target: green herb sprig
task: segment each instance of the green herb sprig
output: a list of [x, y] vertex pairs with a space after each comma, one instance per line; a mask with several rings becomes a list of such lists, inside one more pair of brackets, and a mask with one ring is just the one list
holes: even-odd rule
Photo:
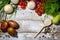
[[[60, 12], [58, 11], [60, 7], [60, 3], [59, 5], [60, 1], [58, 0], [48, 0], [46, 1], [45, 10], [46, 14], [49, 15], [53, 16], [53, 17], [57, 15], [57, 12]], [[59, 1], [59, 2], [58, 3], [58, 1]]]

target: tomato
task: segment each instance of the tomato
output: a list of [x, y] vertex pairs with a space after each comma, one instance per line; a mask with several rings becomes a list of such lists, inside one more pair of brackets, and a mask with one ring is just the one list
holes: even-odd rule
[[37, 8], [41, 8], [40, 3], [39, 5], [38, 3]]
[[[27, 2], [23, 0], [20, 1], [22, 2], [19, 2], [19, 6], [20, 5], [22, 9], [25, 9], [27, 5]], [[24, 2], [23, 3], [23, 1], [24, 1]]]
[[36, 7], [35, 12], [38, 13], [38, 8], [37, 9]]
[[39, 15], [37, 16], [41, 16], [42, 15], [41, 12], [36, 13]]
[[40, 10], [41, 14], [44, 14], [45, 11], [44, 10]]
[[42, 5], [41, 1], [40, 3], [39, 1], [39, 5]]
[[23, 5], [22, 4], [21, 8], [24, 9], [27, 7]]
[[23, 2], [21, 2], [18, 4], [22, 6], [23, 4]]
[[36, 13], [38, 13], [38, 10], [35, 10]]
[[39, 8], [42, 10], [44, 10], [44, 7]]
[[25, 2], [25, 6], [27, 6], [27, 2]]

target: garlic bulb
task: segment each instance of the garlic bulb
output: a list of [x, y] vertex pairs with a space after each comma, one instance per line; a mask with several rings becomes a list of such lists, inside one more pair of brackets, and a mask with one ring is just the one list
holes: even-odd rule
[[34, 1], [30, 1], [30, 3], [29, 1], [27, 7], [30, 9], [34, 9], [36, 5]]
[[12, 3], [17, 4], [18, 4], [19, 0], [11, 0]]
[[12, 13], [13, 12], [13, 8], [12, 5], [9, 4], [4, 7], [4, 11], [7, 13]]

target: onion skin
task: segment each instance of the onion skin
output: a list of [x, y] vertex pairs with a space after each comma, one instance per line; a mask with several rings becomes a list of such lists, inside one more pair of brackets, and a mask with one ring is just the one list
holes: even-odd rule
[[10, 27], [7, 29], [8, 34], [10, 34], [12, 36], [16, 36], [17, 34], [16, 30], [14, 28]]
[[3, 21], [1, 24], [1, 30], [4, 32], [6, 32], [8, 27], [8, 22], [7, 21]]
[[20, 28], [19, 27], [19, 24], [15, 21], [11, 20], [8, 21], [10, 27], [12, 27], [16, 29]]

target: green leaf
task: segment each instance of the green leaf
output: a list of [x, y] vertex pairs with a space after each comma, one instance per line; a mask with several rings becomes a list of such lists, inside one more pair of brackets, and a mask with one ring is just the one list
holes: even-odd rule
[[0, 0], [0, 9], [2, 9], [5, 5], [9, 3], [9, 0]]
[[45, 6], [45, 11], [47, 15], [49, 15], [56, 16], [59, 8], [59, 6], [57, 2], [57, 0], [53, 0], [52, 2], [52, 0], [48, 0]]

